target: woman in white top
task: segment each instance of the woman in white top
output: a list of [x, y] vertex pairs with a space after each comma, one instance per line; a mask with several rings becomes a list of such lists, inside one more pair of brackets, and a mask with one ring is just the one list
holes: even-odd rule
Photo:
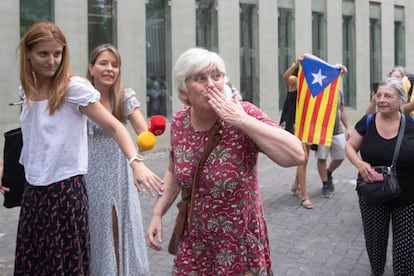
[[49, 22], [39, 22], [30, 27], [22, 39], [20, 46], [20, 76], [21, 84], [20, 93], [24, 101], [20, 119], [23, 137], [23, 145], [20, 161], [24, 166], [27, 181], [23, 195], [17, 237], [15, 265], [15, 275], [89, 275], [89, 236], [87, 211], [88, 203], [83, 175], [87, 173], [88, 163], [87, 134], [87, 117], [99, 125], [117, 141], [133, 170], [135, 185], [140, 192], [143, 184], [146, 189], [162, 194], [162, 180], [146, 167], [139, 156], [127, 129], [99, 102], [100, 95], [86, 79], [71, 76], [67, 43], [64, 35], [58, 27]]

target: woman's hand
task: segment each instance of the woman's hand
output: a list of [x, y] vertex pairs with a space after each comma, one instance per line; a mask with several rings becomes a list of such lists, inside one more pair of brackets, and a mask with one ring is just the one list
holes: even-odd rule
[[163, 231], [162, 216], [167, 212], [181, 190], [181, 186], [177, 185], [174, 179], [173, 170], [173, 164], [170, 159], [169, 167], [165, 172], [164, 179], [165, 191], [163, 196], [158, 197], [154, 205], [149, 226], [146, 233], [147, 240], [150, 247], [158, 251], [162, 249], [163, 235]]
[[4, 194], [5, 192], [9, 192], [10, 190], [10, 188], [3, 186], [1, 182], [1, 178], [0, 180], [0, 193]]
[[348, 71], [347, 67], [341, 64], [340, 67], [341, 71], [341, 75], [343, 76], [348, 73]]
[[2, 185], [3, 169], [3, 160], [0, 160], [0, 193], [4, 194], [5, 192], [9, 192], [10, 190], [9, 188]]
[[376, 181], [376, 174], [377, 174], [370, 164], [364, 161], [363, 161], [357, 166], [359, 173], [365, 182], [370, 183]]
[[159, 251], [162, 249], [162, 244], [163, 238], [162, 240], [163, 231], [162, 218], [158, 216], [154, 216], [152, 217], [151, 218], [150, 224], [149, 226], [146, 234], [149, 246], [153, 249]]
[[249, 116], [245, 112], [238, 98], [234, 97], [232, 100], [228, 100], [221, 91], [220, 91], [215, 87], [208, 87], [206, 91], [205, 98], [206, 96], [210, 105], [218, 116], [224, 121], [232, 125], [237, 127], [241, 119], [245, 116]]
[[134, 183], [140, 193], [144, 192], [146, 188], [150, 194], [154, 197], [158, 195], [159, 196], [163, 195], [164, 189], [163, 184], [164, 184], [163, 180], [155, 174], [141, 161], [133, 161], [131, 165], [134, 175]]

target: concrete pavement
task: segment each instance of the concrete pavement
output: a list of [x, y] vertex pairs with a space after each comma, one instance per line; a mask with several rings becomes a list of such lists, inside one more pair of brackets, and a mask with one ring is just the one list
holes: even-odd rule
[[[334, 173], [335, 193], [330, 199], [320, 198], [321, 182], [316, 167], [316, 159], [312, 151], [307, 169], [308, 191], [315, 208], [311, 210], [307, 210], [300, 206], [299, 199], [290, 193], [290, 187], [295, 175], [295, 168], [283, 168], [273, 163], [264, 155], [260, 155], [259, 166], [259, 178], [263, 203], [268, 227], [270, 244], [273, 262], [274, 274], [283, 276], [310, 275], [326, 276], [330, 275], [357, 276], [370, 275], [370, 267], [364, 243], [360, 214], [355, 191], [355, 183], [356, 171], [347, 159]], [[7, 209], [0, 206], [0, 276], [12, 276], [13, 268], [15, 239], [19, 208]], [[176, 208], [174, 204], [164, 218], [164, 248], [160, 253], [148, 248], [152, 276], [158, 276], [170, 275], [173, 258], [166, 250], [176, 214]], [[168, 161], [168, 155], [164, 152], [146, 154], [146, 164], [162, 177]], [[141, 197], [141, 202], [144, 224], [147, 228], [154, 200], [147, 194]], [[391, 250], [389, 245], [385, 276], [392, 275]]]

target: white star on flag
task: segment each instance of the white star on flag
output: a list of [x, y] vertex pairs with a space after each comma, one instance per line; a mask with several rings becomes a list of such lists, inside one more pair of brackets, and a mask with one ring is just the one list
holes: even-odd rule
[[327, 78], [328, 77], [321, 74], [321, 70], [320, 68], [317, 74], [313, 73], [312, 74], [312, 75], [314, 78], [312, 82], [312, 84], [319, 83], [320, 86], [324, 85], [322, 83], [323, 79]]

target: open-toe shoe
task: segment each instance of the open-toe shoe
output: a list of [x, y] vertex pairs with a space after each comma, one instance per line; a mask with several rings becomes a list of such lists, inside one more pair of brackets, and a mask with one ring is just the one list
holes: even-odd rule
[[301, 206], [305, 208], [306, 209], [313, 209], [314, 207], [312, 203], [309, 198], [310, 197], [305, 197], [301, 198]]
[[300, 184], [294, 184], [296, 183], [292, 184], [291, 189], [291, 191], [292, 195], [297, 196], [299, 196], [301, 188], [300, 189]]

